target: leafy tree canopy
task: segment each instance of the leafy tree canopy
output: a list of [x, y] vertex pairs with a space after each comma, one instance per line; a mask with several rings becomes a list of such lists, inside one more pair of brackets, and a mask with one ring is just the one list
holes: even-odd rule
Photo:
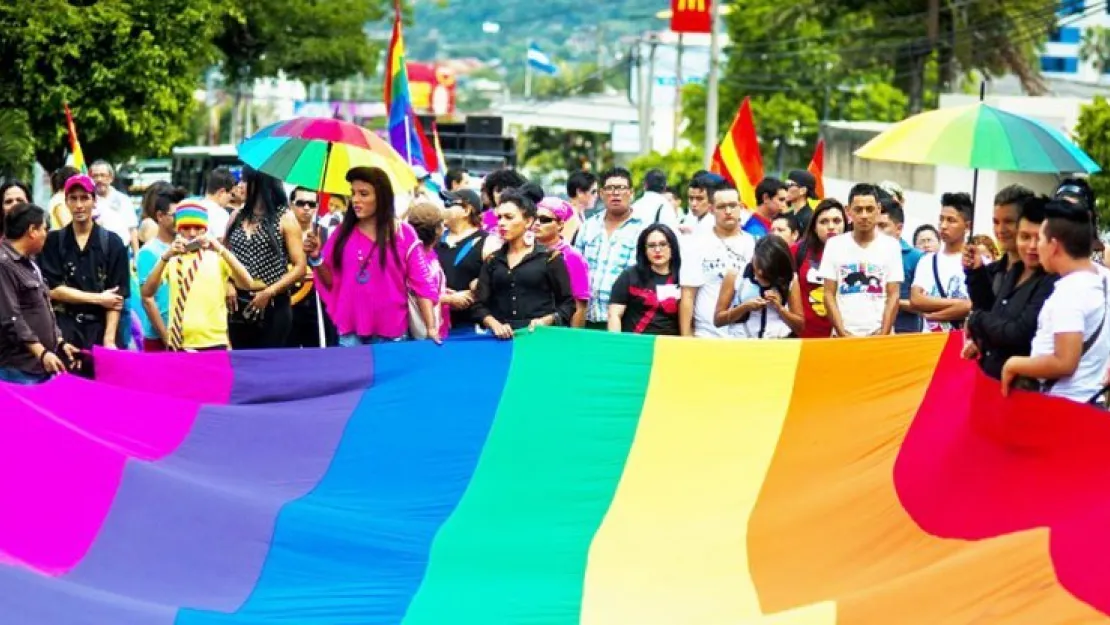
[[[1103, 96], [1096, 96], [1092, 103], [1082, 108], [1075, 132], [1077, 144], [1082, 148], [1098, 163], [1105, 166], [1110, 165], [1110, 143], [1106, 139], [1110, 134], [1110, 103]], [[1104, 225], [1110, 223], [1110, 176], [1106, 171], [1090, 176], [1089, 181], [1098, 199], [1098, 207], [1099, 223]]]

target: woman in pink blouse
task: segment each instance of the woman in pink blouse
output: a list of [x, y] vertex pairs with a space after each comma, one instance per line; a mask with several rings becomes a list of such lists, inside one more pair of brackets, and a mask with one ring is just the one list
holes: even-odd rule
[[562, 238], [562, 231], [565, 223], [575, 215], [573, 207], [566, 201], [556, 197], [547, 196], [537, 204], [537, 215], [534, 228], [536, 242], [551, 250], [561, 252], [565, 262], [570, 282], [571, 291], [575, 301], [575, 312], [570, 325], [577, 328], [585, 327], [586, 312], [590, 296], [589, 273], [587, 264], [583, 256]]
[[409, 335], [409, 293], [414, 296], [429, 337], [437, 343], [441, 341], [434, 307], [438, 301], [438, 293], [421, 244], [413, 228], [397, 219], [395, 214], [393, 189], [386, 173], [378, 167], [355, 167], [345, 177], [351, 184], [351, 206], [334, 236], [330, 237], [323, 250], [322, 258], [312, 261], [319, 264], [316, 274], [320, 282], [320, 293], [340, 336], [339, 345], [347, 347], [373, 343], [405, 340]]

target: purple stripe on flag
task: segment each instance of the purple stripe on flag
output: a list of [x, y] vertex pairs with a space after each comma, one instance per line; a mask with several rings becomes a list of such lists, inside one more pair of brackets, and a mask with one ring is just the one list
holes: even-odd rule
[[49, 577], [21, 568], [0, 566], [0, 622], [5, 624], [64, 625], [174, 625], [176, 611], [170, 607], [140, 602], [126, 596], [102, 592], [58, 578]]
[[[105, 609], [114, 613], [89, 623], [160, 623], [174, 620], [163, 618], [163, 610], [186, 606], [234, 612], [252, 592], [268, 552], [277, 514], [283, 505], [308, 493], [324, 475], [352, 412], [373, 379], [371, 349], [287, 351], [276, 358], [274, 352], [234, 352], [231, 358], [235, 379], [229, 406], [202, 406], [191, 433], [174, 454], [157, 463], [128, 462], [114, 504], [95, 543], [81, 563], [59, 584], [70, 590], [60, 601], [76, 611], [101, 609], [96, 597], [113, 597]], [[29, 592], [6, 571], [0, 577], [1, 607], [0, 614], [43, 614], [42, 593]], [[60, 623], [82, 622], [65, 617], [13, 622]], [[127, 617], [118, 615], [117, 600], [128, 604]], [[14, 594], [26, 594], [24, 602]]]

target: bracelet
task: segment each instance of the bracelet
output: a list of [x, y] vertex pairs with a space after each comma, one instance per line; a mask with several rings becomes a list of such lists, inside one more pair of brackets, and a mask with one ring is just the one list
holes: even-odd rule
[[315, 268], [321, 266], [323, 263], [323, 258], [321, 257], [315, 258], [317, 259], [309, 258], [307, 260], [307, 264], [311, 267]]

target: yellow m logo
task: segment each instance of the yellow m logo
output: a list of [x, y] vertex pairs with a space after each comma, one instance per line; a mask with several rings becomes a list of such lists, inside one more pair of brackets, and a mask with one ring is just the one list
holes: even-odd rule
[[687, 11], [706, 12], [706, 4], [705, 0], [678, 0], [678, 11]]

